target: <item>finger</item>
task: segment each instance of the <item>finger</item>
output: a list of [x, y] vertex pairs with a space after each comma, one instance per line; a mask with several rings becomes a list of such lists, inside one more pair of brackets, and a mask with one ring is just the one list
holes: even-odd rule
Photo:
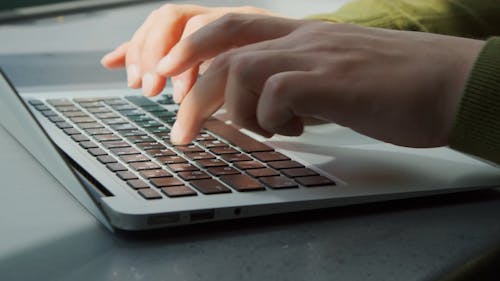
[[142, 50], [141, 63], [140, 67], [144, 78], [143, 81], [143, 91], [145, 95], [150, 96], [157, 95], [164, 88], [166, 79], [162, 76], [158, 75], [156, 71], [156, 67], [161, 58], [165, 56], [168, 52], [180, 39], [185, 28], [187, 20], [200, 13], [204, 12], [206, 8], [193, 5], [184, 5], [180, 6], [174, 5], [166, 5], [159, 10], [155, 19], [151, 27], [148, 31]]
[[[223, 102], [224, 89], [226, 82], [227, 68], [221, 67], [212, 71], [208, 71], [205, 75], [201, 77], [184, 99], [179, 108], [177, 115], [177, 119], [172, 128], [171, 135], [171, 141], [176, 144], [185, 144], [190, 142], [197, 134], [200, 130], [202, 125], [215, 111], [222, 106]], [[211, 89], [207, 92], [205, 92], [206, 89]]]
[[191, 89], [195, 83], [198, 76], [199, 68], [198, 66], [194, 66], [181, 74], [177, 76], [171, 77], [173, 88], [173, 98], [175, 103], [181, 103], [184, 98]]
[[142, 49], [147, 32], [153, 23], [155, 17], [157, 13], [157, 9], [149, 15], [145, 21], [141, 26], [134, 34], [131, 39], [128, 46], [125, 58], [125, 62], [126, 66], [128, 86], [132, 88], [139, 88], [141, 85], [141, 72], [139, 67]]
[[242, 127], [267, 137], [272, 136], [273, 132], [269, 132], [260, 125], [257, 119], [257, 105], [264, 85], [269, 78], [277, 73], [286, 72], [293, 70], [309, 70], [311, 67], [308, 61], [303, 61], [292, 53], [284, 53], [280, 50], [275, 50], [271, 51], [265, 51], [247, 52], [233, 59], [228, 72], [228, 78], [227, 85], [225, 89], [225, 107], [228, 113], [229, 118], [236, 124]]
[[[171, 77], [173, 88], [173, 98], [176, 103], [180, 103], [184, 97], [193, 86], [198, 76], [199, 66], [195, 65], [181, 74]], [[184, 39], [202, 27], [220, 17], [220, 14], [216, 13], [212, 13], [210, 14], [202, 14], [194, 16], [188, 20], [182, 33], [181, 40]]]
[[257, 107], [257, 119], [260, 126], [268, 132], [284, 135], [295, 136], [302, 134], [304, 125], [302, 120], [306, 118], [321, 116], [321, 112], [328, 109], [328, 97], [319, 86], [322, 82], [322, 78], [314, 72], [306, 71], [291, 71], [278, 73], [273, 75], [266, 80]]
[[101, 60], [101, 64], [105, 67], [109, 69], [112, 69], [121, 68], [125, 66], [125, 55], [127, 51], [129, 43], [130, 42], [125, 42], [111, 52], [105, 55]]
[[232, 48], [281, 37], [288, 34], [300, 25], [301, 21], [257, 15], [233, 14], [228, 14], [214, 22], [199, 30], [184, 40], [178, 43], [160, 63], [157, 70], [163, 75], [170, 76], [176, 75], [182, 72], [196, 64], [209, 59]]

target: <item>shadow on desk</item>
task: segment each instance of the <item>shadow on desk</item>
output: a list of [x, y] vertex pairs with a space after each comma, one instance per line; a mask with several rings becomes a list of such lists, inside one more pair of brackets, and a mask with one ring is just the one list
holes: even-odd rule
[[[457, 206], [484, 204], [500, 201], [500, 192], [493, 189], [471, 192], [397, 201], [292, 213], [181, 227], [151, 232], [110, 234], [104, 227], [90, 227], [79, 230], [15, 253], [0, 261], [0, 280], [39, 280], [42, 275], [44, 280], [140, 280], [136, 275], [150, 277], [143, 280], [160, 280], [153, 277], [165, 274], [190, 277], [183, 280], [214, 280], [227, 267], [232, 267], [235, 273], [219, 280], [234, 280], [241, 271], [250, 276], [245, 280], [254, 280], [261, 275], [268, 276], [286, 271], [278, 280], [306, 280], [313, 271], [321, 272], [327, 277], [313, 280], [326, 280], [340, 270], [366, 261], [359, 253], [368, 251], [364, 248], [379, 241], [383, 248], [405, 248], [392, 239], [384, 239], [375, 232], [367, 233], [354, 224], [363, 225], [368, 224], [377, 225], [369, 229], [389, 228], [389, 232], [398, 232], [388, 226], [409, 218], [412, 212], [428, 214], [443, 209], [451, 209], [451, 214]], [[362, 279], [356, 278], [347, 280], [398, 280], [389, 278], [385, 279], [372, 275], [372, 278]], [[384, 258], [381, 252], [375, 251], [369, 259]], [[450, 212], [441, 212], [440, 220], [447, 219]], [[391, 216], [391, 222], [377, 223]], [[412, 251], [403, 249], [399, 250], [405, 255]], [[208, 274], [200, 275], [207, 266]], [[299, 266], [307, 266], [309, 270], [302, 270]], [[336, 256], [353, 255], [344, 259]], [[89, 274], [100, 277], [90, 279]], [[321, 258], [316, 260], [312, 253]], [[314, 241], [319, 241], [317, 249]], [[464, 257], [464, 262], [471, 257]], [[443, 272], [451, 270], [447, 267]], [[365, 271], [373, 270], [368, 267]]]

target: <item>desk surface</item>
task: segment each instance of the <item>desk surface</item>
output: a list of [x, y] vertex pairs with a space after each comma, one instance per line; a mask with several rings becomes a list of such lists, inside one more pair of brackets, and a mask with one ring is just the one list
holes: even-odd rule
[[[132, 280], [394, 280], [431, 280], [466, 260], [500, 242], [500, 193], [495, 190], [350, 207], [182, 228], [138, 237], [130, 237], [111, 234], [90, 215], [0, 126], [0, 171], [1, 187], [0, 222], [0, 280]], [[0, 45], [0, 64], [13, 74], [16, 86], [31, 87], [38, 83], [51, 84], [57, 76], [55, 66], [46, 66], [51, 74], [41, 73], [44, 56], [53, 56], [55, 60], [65, 57], [95, 57], [129, 37], [148, 12], [160, 4], [155, 3], [146, 5], [68, 17], [62, 22], [51, 20], [0, 27], [0, 38], [7, 38]], [[319, 1], [314, 7], [305, 1], [252, 1], [253, 5], [270, 8], [291, 16], [299, 16], [336, 8], [341, 1]], [[106, 77], [113, 83], [123, 78], [119, 72]], [[90, 63], [77, 71], [84, 71], [88, 68], [98, 72], [98, 64]], [[217, 1], [223, 5], [243, 5], [243, 1]], [[41, 55], [60, 51], [67, 53], [56, 55]], [[29, 79], [21, 74], [28, 72]], [[70, 86], [62, 82], [62, 88]]]

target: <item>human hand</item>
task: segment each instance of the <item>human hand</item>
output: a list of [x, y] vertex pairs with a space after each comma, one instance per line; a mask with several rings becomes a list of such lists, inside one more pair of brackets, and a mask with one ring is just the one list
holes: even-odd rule
[[[130, 41], [123, 44], [102, 58], [101, 63], [109, 69], [126, 67], [128, 84], [132, 88], [142, 88], [145, 95], [150, 96], [158, 95], [165, 86], [166, 79], [156, 74], [156, 67], [160, 59], [164, 57], [177, 42], [209, 23], [228, 13], [247, 13], [273, 15], [270, 11], [249, 6], [243, 7], [223, 7], [211, 8], [193, 5], [183, 5], [167, 4], [151, 13], [143, 24], [135, 33]], [[197, 78], [200, 62], [172, 78], [174, 90], [174, 100], [178, 102], [192, 86]]]
[[303, 118], [311, 117], [337, 123], [374, 138], [398, 145], [414, 147], [432, 147], [446, 145], [468, 74], [484, 42], [475, 40], [424, 33], [396, 31], [328, 23], [247, 15], [226, 15], [178, 43], [159, 65], [159, 73], [166, 76], [177, 75], [205, 60], [216, 57], [214, 61], [186, 96], [179, 108], [177, 120], [172, 129], [172, 142], [180, 144], [187, 143], [197, 134], [205, 120], [211, 116], [224, 102], [230, 118], [239, 125], [266, 136], [274, 134], [299, 135], [303, 132]]

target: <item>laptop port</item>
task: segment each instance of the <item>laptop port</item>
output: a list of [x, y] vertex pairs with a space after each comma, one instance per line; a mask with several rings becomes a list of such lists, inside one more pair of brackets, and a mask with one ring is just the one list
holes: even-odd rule
[[200, 211], [192, 212], [190, 215], [190, 219], [192, 222], [199, 221], [208, 220], [213, 219], [215, 215], [214, 210], [203, 210], [205, 211]]

